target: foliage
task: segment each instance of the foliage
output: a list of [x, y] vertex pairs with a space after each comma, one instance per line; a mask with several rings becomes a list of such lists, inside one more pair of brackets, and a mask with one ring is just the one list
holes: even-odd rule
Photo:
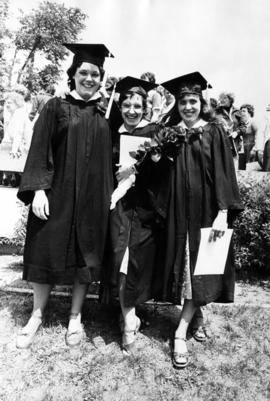
[[43, 1], [37, 9], [33, 10], [28, 14], [21, 12], [22, 14], [19, 20], [21, 25], [15, 39], [15, 44], [18, 50], [25, 50], [29, 52], [27, 62], [33, 57], [38, 50], [48, 60], [54, 65], [59, 66], [59, 64], [64, 58], [68, 51], [61, 44], [65, 42], [71, 42], [77, 39], [78, 35], [85, 27], [84, 22], [87, 16], [78, 8], [66, 8], [64, 4], [59, 4], [49, 1]]
[[43, 69], [39, 70], [35, 68], [30, 68], [27, 72], [27, 74], [23, 77], [22, 82], [32, 94], [37, 93], [43, 90], [46, 92], [48, 87], [52, 86], [57, 83], [59, 78], [61, 74], [61, 70], [59, 67], [52, 64], [47, 64]]
[[235, 247], [236, 267], [242, 277], [266, 276], [270, 274], [270, 178], [268, 173], [254, 172], [249, 174], [239, 175], [239, 186], [241, 198], [245, 208], [243, 212], [237, 219], [235, 223]]
[[[260, 278], [269, 276], [270, 272], [270, 181], [269, 173], [255, 172], [249, 174], [245, 172], [243, 175], [239, 174], [238, 179], [241, 198], [245, 208], [244, 210], [237, 218], [234, 225], [235, 229], [235, 239], [234, 243], [235, 249], [235, 258], [236, 268], [241, 278]], [[12, 240], [0, 239], [0, 244], [8, 243], [23, 247], [25, 235], [25, 230], [28, 208], [22, 206], [22, 216], [15, 229], [15, 234]]]
[[5, 85], [4, 81], [6, 76], [8, 75], [8, 68], [4, 54], [6, 48], [5, 39], [10, 37], [11, 34], [9, 30], [7, 29], [6, 24], [6, 20], [8, 16], [9, 10], [9, 0], [1, 0], [0, 5], [0, 93], [3, 92]]
[[26, 225], [28, 213], [28, 207], [27, 207], [22, 204], [20, 204], [21, 213], [21, 217], [20, 218], [16, 224], [14, 232], [14, 236], [12, 238], [0, 237], [0, 247], [3, 246], [3, 247], [8, 246], [17, 248], [19, 253], [21, 253], [23, 249], [25, 240], [26, 230]]
[[[14, 57], [8, 62], [1, 63], [0, 76], [0, 87], [2, 74], [6, 76], [6, 83], [2, 83], [2, 87], [6, 89], [12, 86], [12, 76], [15, 77], [15, 67], [19, 62], [20, 68], [16, 67], [17, 83], [22, 83], [30, 90], [36, 92], [42, 89], [46, 90], [47, 86], [56, 83], [62, 71], [61, 64], [68, 52], [62, 44], [66, 42], [73, 42], [77, 40], [80, 33], [85, 27], [86, 14], [76, 7], [71, 7], [67, 8], [64, 3], [60, 4], [52, 1], [43, 1], [34, 9], [27, 13], [20, 10], [19, 23], [19, 28], [10, 35], [8, 45], [11, 50], [14, 45], [15, 47]], [[9, 0], [1, 0], [0, 11], [0, 41], [3, 37], [8, 38], [8, 32], [5, 27], [4, 22], [8, 15], [9, 7]], [[5, 48], [0, 43], [0, 53], [4, 52]], [[47, 61], [47, 65], [40, 67], [42, 64], [46, 64]], [[6, 65], [6, 71], [3, 70]]]

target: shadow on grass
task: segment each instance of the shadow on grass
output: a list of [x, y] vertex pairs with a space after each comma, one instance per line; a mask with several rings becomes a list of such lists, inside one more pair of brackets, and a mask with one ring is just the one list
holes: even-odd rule
[[[104, 306], [95, 301], [87, 299], [84, 306], [83, 319], [87, 336], [86, 340], [78, 349], [71, 349], [66, 346], [64, 340], [72, 298], [51, 297], [46, 309], [44, 327], [37, 335], [32, 347], [26, 354], [7, 343], [8, 337], [3, 338], [6, 342], [2, 350], [3, 362], [0, 367], [4, 385], [2, 391], [0, 383], [0, 399], [12, 401], [37, 401], [31, 397], [31, 391], [40, 393], [40, 387], [44, 387], [44, 400], [53, 401], [122, 401], [161, 401], [165, 400], [180, 401], [244, 401], [263, 400], [268, 384], [270, 345], [267, 335], [269, 331], [270, 311], [257, 308], [231, 306], [209, 305], [205, 310], [207, 326], [215, 333], [204, 345], [191, 340], [187, 342], [191, 357], [190, 365], [185, 370], [177, 371], [172, 368], [169, 341], [178, 322], [180, 310], [173, 306], [142, 305], [138, 309], [138, 314], [150, 324], [142, 326], [142, 331], [138, 336], [136, 354], [130, 357], [123, 356], [120, 349], [120, 331], [118, 325], [119, 305]], [[2, 291], [0, 295], [0, 311], [2, 319], [11, 322], [7, 325], [11, 338], [17, 329], [26, 323], [31, 313], [32, 305], [32, 295], [7, 294]]]

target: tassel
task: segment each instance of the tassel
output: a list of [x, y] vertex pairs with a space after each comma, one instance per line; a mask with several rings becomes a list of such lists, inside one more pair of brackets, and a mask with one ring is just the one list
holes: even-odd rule
[[114, 98], [116, 86], [116, 82], [113, 87], [113, 88], [108, 104], [107, 110], [105, 115], [105, 119], [109, 119], [111, 109]]

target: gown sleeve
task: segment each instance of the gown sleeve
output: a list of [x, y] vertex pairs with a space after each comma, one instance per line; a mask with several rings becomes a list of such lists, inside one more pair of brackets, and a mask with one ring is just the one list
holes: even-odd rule
[[23, 174], [22, 175], [17, 197], [27, 205], [32, 202], [34, 195], [34, 191], [50, 189], [52, 183], [54, 172], [54, 167], [52, 149], [52, 138], [56, 128], [56, 112], [57, 106], [60, 100], [59, 98], [53, 98], [52, 100], [48, 101], [42, 110], [38, 119], [35, 124], [31, 144]]
[[213, 143], [212, 153], [214, 162], [213, 166], [214, 170], [215, 192], [218, 209], [228, 209], [229, 215], [229, 220], [244, 209], [241, 202], [232, 155], [228, 138], [222, 126], [218, 124], [214, 124], [212, 129]]

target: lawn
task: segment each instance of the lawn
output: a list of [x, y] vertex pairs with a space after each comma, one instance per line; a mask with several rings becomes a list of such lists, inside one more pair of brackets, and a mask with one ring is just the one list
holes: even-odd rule
[[270, 341], [269, 337], [270, 309], [243, 305], [210, 305], [204, 308], [209, 336], [207, 344], [200, 344], [189, 338], [188, 345], [191, 355], [191, 364], [184, 370], [175, 370], [171, 364], [171, 340], [181, 310], [173, 306], [143, 305], [138, 312], [151, 324], [143, 327], [138, 337], [136, 354], [132, 356], [123, 355], [120, 346], [120, 335], [117, 323], [119, 311], [117, 307], [107, 307], [99, 305], [96, 301], [87, 300], [84, 309], [84, 319], [86, 338], [81, 347], [70, 349], [66, 346], [64, 341], [71, 298], [52, 297], [47, 308], [43, 327], [38, 333], [31, 348], [27, 350], [17, 350], [15, 346], [16, 333], [26, 322], [31, 311], [32, 301], [31, 295], [10, 294], [3, 291], [0, 294], [0, 340], [1, 352], [0, 377], [0, 401], [92, 401], [96, 400], [113, 401], [182, 401], [263, 401], [270, 400]]

